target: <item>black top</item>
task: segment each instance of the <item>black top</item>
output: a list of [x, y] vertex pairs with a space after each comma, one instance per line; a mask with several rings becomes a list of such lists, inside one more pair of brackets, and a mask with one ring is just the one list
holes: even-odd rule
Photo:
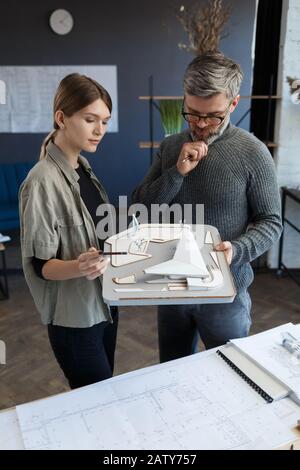
[[[75, 169], [79, 176], [78, 182], [80, 187], [80, 193], [81, 197], [89, 212], [93, 220], [95, 227], [99, 221], [100, 217], [96, 215], [96, 211], [98, 206], [104, 202], [100, 195], [99, 191], [94, 184], [88, 174], [80, 164], [79, 167]], [[42, 273], [42, 269], [44, 265], [48, 260], [44, 260], [34, 257], [33, 257], [32, 261], [33, 267], [37, 276], [44, 279]], [[104, 240], [99, 239], [99, 245], [102, 250], [104, 245]]]
[[95, 227], [99, 221], [99, 216], [96, 216], [97, 207], [104, 202], [101, 197], [99, 191], [92, 181], [88, 174], [80, 164], [76, 171], [80, 177], [78, 181], [80, 188], [80, 193], [83, 200], [93, 220]]

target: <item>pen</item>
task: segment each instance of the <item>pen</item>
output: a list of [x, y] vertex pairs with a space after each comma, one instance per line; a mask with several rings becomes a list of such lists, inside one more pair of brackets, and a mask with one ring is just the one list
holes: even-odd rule
[[[190, 160], [191, 156], [192, 155], [188, 155], [188, 156], [184, 158], [181, 162], [181, 163], [185, 163], [186, 161]], [[193, 142], [196, 142], [198, 140], [196, 136], [192, 135], [194, 134], [192, 132], [190, 135], [192, 139]], [[206, 139], [208, 140], [203, 140], [208, 146], [211, 142], [210, 138]]]
[[112, 252], [114, 251], [110, 252], [103, 252], [100, 250], [98, 250], [98, 253], [104, 256], [106, 255], [110, 256], [108, 255], [126, 255], [129, 253], [127, 252], [120, 251]]

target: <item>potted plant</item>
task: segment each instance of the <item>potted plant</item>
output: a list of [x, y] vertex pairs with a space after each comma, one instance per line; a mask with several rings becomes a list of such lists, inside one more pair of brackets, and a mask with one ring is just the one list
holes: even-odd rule
[[181, 132], [182, 127], [183, 123], [183, 119], [181, 114], [183, 101], [182, 99], [164, 99], [159, 101], [158, 106], [161, 118], [161, 121], [165, 132], [165, 136], [166, 136]]

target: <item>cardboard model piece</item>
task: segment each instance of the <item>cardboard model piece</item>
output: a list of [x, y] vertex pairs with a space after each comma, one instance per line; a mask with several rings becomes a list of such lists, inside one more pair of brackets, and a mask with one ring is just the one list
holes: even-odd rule
[[182, 229], [181, 237], [178, 243], [174, 256], [171, 260], [150, 267], [143, 270], [147, 274], [154, 274], [162, 276], [167, 276], [171, 279], [178, 279], [186, 281], [189, 289], [195, 290], [203, 288], [216, 288], [223, 284], [223, 276], [220, 270], [214, 267], [210, 268], [207, 267], [204, 261], [193, 233], [189, 226]]
[[[205, 263], [191, 227], [189, 225], [179, 224], [171, 226], [170, 224], [145, 224], [139, 225], [135, 217], [133, 219], [133, 226], [129, 229], [111, 237], [106, 242], [111, 245], [112, 252], [125, 251], [129, 254], [120, 256], [116, 255], [112, 255], [111, 260], [112, 266], [116, 267], [142, 261], [153, 257], [147, 250], [149, 243], [165, 243], [171, 240], [178, 240], [176, 250], [172, 259], [146, 268], [143, 273], [161, 276], [149, 282], [157, 283], [156, 282], [168, 284], [175, 280], [185, 284], [189, 290], [213, 289], [222, 286], [223, 282], [223, 275], [219, 267], [218, 263], [214, 262], [207, 265]], [[118, 284], [135, 284], [135, 273], [128, 273], [126, 277], [122, 278], [114, 278], [113, 281]], [[210, 232], [206, 232], [205, 243], [211, 243], [212, 241]], [[174, 284], [173, 290], [177, 288]]]

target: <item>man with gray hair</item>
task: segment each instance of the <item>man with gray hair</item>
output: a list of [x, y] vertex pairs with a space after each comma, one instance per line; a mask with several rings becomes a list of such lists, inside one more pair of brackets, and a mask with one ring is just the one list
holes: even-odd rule
[[134, 191], [133, 200], [147, 205], [156, 204], [200, 204], [204, 204], [204, 223], [217, 227], [223, 241], [215, 249], [224, 252], [235, 281], [237, 294], [233, 303], [226, 304], [158, 306], [158, 331], [161, 362], [192, 354], [196, 335], [198, 331], [207, 349], [226, 343], [229, 339], [248, 335], [251, 323], [251, 300], [247, 289], [253, 280], [253, 273], [250, 263], [269, 249], [279, 237], [282, 229], [280, 209], [280, 199], [273, 160], [266, 146], [253, 135], [231, 124], [230, 116], [239, 102], [239, 91], [243, 76], [239, 65], [219, 52], [211, 52], [194, 59], [187, 68], [184, 78], [184, 101], [182, 114], [189, 126], [188, 130], [166, 138], [162, 143], [153, 164], [141, 185]]

